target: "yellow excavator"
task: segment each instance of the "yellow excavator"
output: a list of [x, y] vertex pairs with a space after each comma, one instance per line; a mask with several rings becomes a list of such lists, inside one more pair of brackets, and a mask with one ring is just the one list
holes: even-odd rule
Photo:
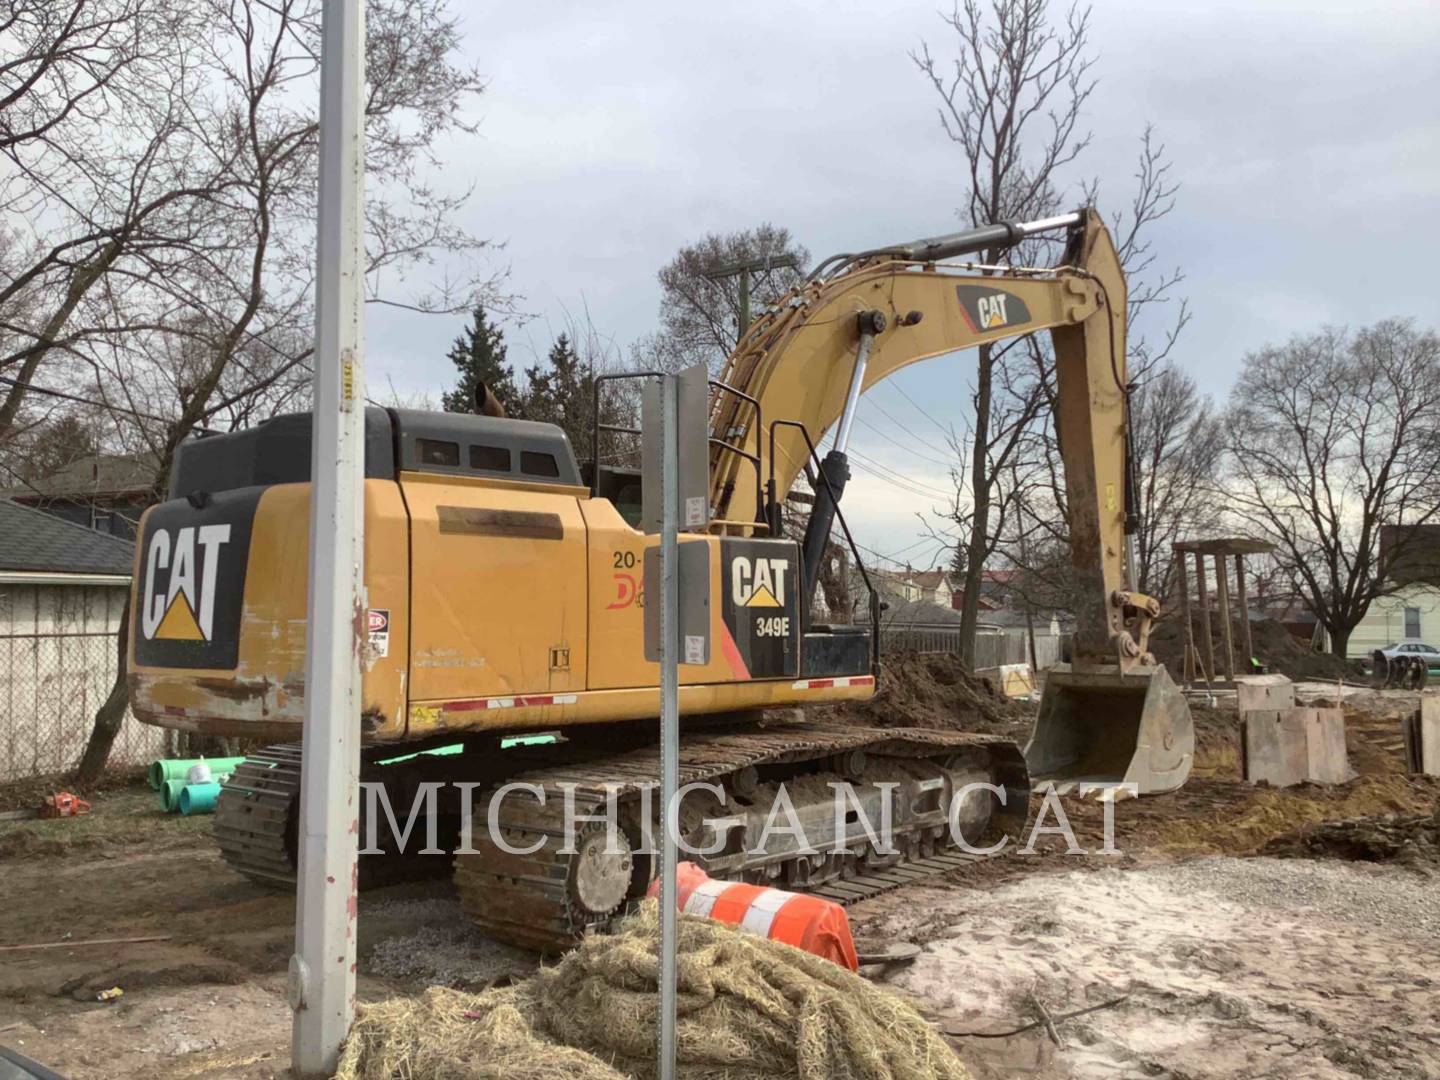
[[[963, 861], [965, 850], [1024, 829], [1031, 782], [1131, 784], [1139, 795], [1178, 788], [1189, 772], [1194, 739], [1185, 700], [1146, 648], [1158, 602], [1126, 587], [1126, 528], [1135, 524], [1128, 478], [1124, 276], [1102, 218], [1091, 209], [1041, 222], [999, 225], [830, 259], [752, 324], [710, 390], [710, 525], [691, 539], [709, 546], [710, 659], [681, 669], [681, 781], [717, 785], [685, 801], [679, 826], [714, 874], [851, 900]], [[470, 831], [453, 857], [453, 874], [468, 916], [499, 938], [542, 948], [561, 948], [641, 895], [654, 875], [652, 788], [658, 775], [659, 666], [644, 659], [644, 552], [659, 541], [636, 528], [640, 472], [600, 462], [598, 424], [585, 471], [559, 427], [509, 418], [487, 400], [475, 415], [369, 408], [365, 436], [365, 617], [354, 628], [363, 671], [362, 780], [380, 780], [403, 821], [413, 795], [436, 791], [426, 813], [453, 825], [464, 812], [495, 827]], [[1038, 721], [1028, 747], [976, 733], [868, 727], [805, 716], [806, 705], [871, 698], [878, 690], [880, 602], [867, 577], [869, 620], [857, 626], [821, 623], [812, 612], [821, 560], [842, 512], [847, 446], [859, 399], [869, 387], [913, 362], [1048, 328], [1053, 338], [1078, 611], [1073, 661], [1049, 670]], [[310, 417], [301, 413], [185, 443], [177, 454], [170, 500], [146, 511], [137, 545], [130, 668], [133, 709], [143, 721], [189, 732], [277, 742], [251, 753], [221, 793], [214, 831], [228, 863], [259, 882], [294, 883], [301, 747], [304, 693]], [[1063, 258], [1049, 270], [980, 266], [955, 260], [1058, 229], [1067, 236]], [[817, 492], [802, 541], [784, 536], [785, 497], [803, 471]], [[414, 862], [363, 854], [362, 881], [418, 872]], [[782, 787], [810, 845], [766, 821]], [[832, 783], [850, 783], [860, 814], [836, 815]], [[892, 845], [876, 845], [866, 823], [892, 818]], [[573, 843], [559, 843], [566, 814], [582, 819]], [[833, 428], [834, 440], [822, 461], [816, 445]]]

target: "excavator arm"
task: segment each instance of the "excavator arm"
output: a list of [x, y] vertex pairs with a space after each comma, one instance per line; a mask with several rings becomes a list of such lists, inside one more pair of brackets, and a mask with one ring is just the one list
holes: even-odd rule
[[[809, 605], [834, 512], [830, 496], [842, 497], [848, 474], [846, 451], [859, 399], [870, 387], [912, 363], [1048, 329], [1053, 340], [1058, 398], [1056, 423], [1065, 475], [1076, 602], [1075, 665], [1050, 676], [1030, 759], [1039, 772], [1080, 780], [1134, 779], [1143, 790], [1170, 790], [1188, 776], [1192, 738], [1185, 701], [1148, 652], [1148, 633], [1159, 603], [1134, 591], [1126, 578], [1126, 530], [1135, 526], [1128, 475], [1125, 323], [1126, 281], [1109, 233], [1097, 212], [1090, 210], [1026, 225], [998, 224], [944, 237], [833, 258], [756, 321], [729, 359], [720, 382], [740, 394], [717, 393], [712, 411], [711, 504], [726, 527], [748, 528], [749, 491], [763, 491], [755, 517], [776, 529], [781, 503], [810, 458], [805, 433], [779, 419], [798, 421], [814, 442], [834, 428], [802, 551], [803, 602]], [[1004, 248], [1037, 231], [1066, 229], [1065, 255], [1054, 268], [995, 267], [952, 262], [961, 256]], [[1141, 765], [1131, 765], [1152, 738], [1162, 749]], [[1118, 725], [1131, 750], [1117, 750], [1110, 731]]]

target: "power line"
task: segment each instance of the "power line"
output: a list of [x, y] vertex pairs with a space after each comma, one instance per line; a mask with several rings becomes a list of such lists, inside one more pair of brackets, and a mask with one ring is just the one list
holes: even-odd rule
[[861, 461], [856, 460], [851, 463], [864, 473], [910, 495], [928, 499], [941, 498], [938, 494], [932, 491], [912, 486], [884, 472]]
[[[899, 428], [914, 437], [918, 442], [943, 455], [948, 459], [954, 454], [953, 449], [946, 450], [936, 446], [913, 432], [909, 431], [904, 423], [900, 421], [881, 406], [878, 401], [868, 400], [867, 404], [872, 405]], [[948, 467], [954, 463], [950, 459], [940, 463]]]
[[163, 423], [173, 423], [170, 419], [130, 409], [107, 402], [97, 401], [5, 376], [0, 376], [0, 382], [35, 393], [128, 415], [138, 418], [157, 421]]
[[933, 543], [937, 538], [933, 536], [926, 536], [889, 555], [884, 554], [857, 542], [857, 546], [879, 558], [894, 562], [899, 562], [898, 556], [910, 551], [917, 547]]
[[921, 453], [904, 444], [893, 436], [869, 422], [866, 418], [857, 415], [855, 419], [875, 433], [897, 447], [929, 463], [948, 468], [951, 463], [937, 459]]
[[892, 382], [891, 385], [918, 411], [949, 438], [953, 433], [953, 429], [949, 428], [942, 424], [910, 397], [897, 382]]
[[857, 459], [856, 464], [863, 470], [893, 485], [915, 494], [947, 499], [951, 498], [954, 493], [945, 491], [909, 477], [858, 451], [851, 448], [848, 454]]

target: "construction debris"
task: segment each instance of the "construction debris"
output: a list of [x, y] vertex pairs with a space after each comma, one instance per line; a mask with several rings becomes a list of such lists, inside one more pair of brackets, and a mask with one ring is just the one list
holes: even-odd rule
[[1412, 774], [1440, 776], [1440, 697], [1422, 696], [1419, 708], [1412, 714], [1402, 719], [1402, 728], [1407, 769]]
[[1309, 781], [1331, 784], [1345, 783], [1351, 776], [1346, 754], [1343, 713], [1339, 709], [1290, 708], [1274, 710], [1253, 710], [1242, 714], [1242, 755], [1245, 779], [1252, 783], [1263, 782], [1282, 787]]
[[[434, 987], [421, 996], [362, 1006], [338, 1069], [337, 1080], [388, 1080], [395, 1075], [427, 1080], [560, 1080], [618, 1080], [654, 1077], [658, 986], [658, 906], [649, 901], [614, 934], [592, 937], [554, 966], [517, 985], [475, 995]], [[830, 962], [785, 945], [741, 933], [711, 920], [683, 916], [679, 922], [678, 1069], [693, 1080], [752, 1080], [756, 1078], [968, 1080], [969, 1075], [938, 1033], [905, 1001]]]
[[90, 813], [92, 804], [67, 791], [58, 791], [45, 797], [38, 809], [38, 817], [45, 818], [75, 817]]

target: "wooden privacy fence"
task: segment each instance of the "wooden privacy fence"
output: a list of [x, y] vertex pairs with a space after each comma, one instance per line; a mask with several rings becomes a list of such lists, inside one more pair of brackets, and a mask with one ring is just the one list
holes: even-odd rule
[[[117, 666], [116, 638], [126, 588], [112, 585], [4, 584], [0, 586], [0, 782], [66, 771], [77, 765], [90, 733], [95, 713], [112, 688]], [[139, 765], [164, 755], [166, 731], [139, 723], [128, 712], [110, 755], [111, 765]]]

